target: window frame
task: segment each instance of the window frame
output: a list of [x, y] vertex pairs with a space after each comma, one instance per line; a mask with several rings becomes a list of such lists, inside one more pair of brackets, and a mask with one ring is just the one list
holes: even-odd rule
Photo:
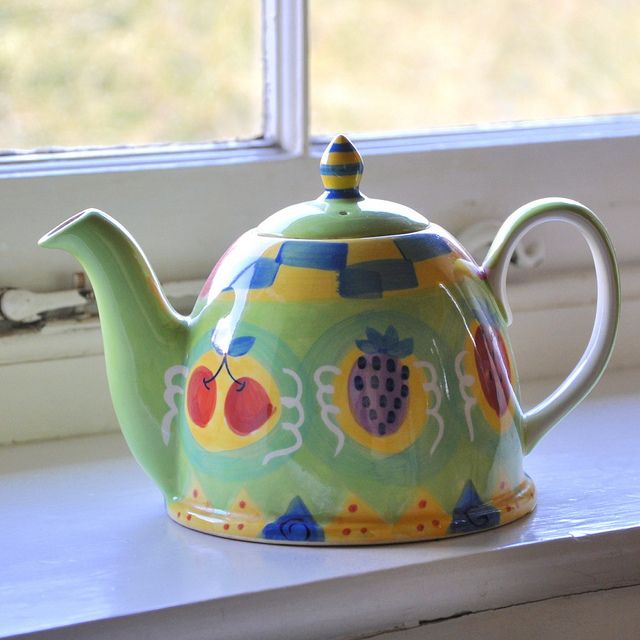
[[[4, 205], [0, 218], [0, 287], [21, 287], [39, 290], [66, 288], [78, 266], [69, 255], [38, 250], [34, 241], [50, 228], [79, 209], [97, 205], [121, 220], [141, 243], [162, 281], [203, 280], [217, 258], [236, 237], [280, 207], [315, 197], [321, 190], [317, 162], [327, 140], [308, 138], [308, 1], [263, 0], [265, 87], [264, 137], [258, 140], [210, 145], [178, 145], [69, 151], [53, 154], [17, 154], [0, 158], [0, 188]], [[581, 200], [600, 215], [613, 236], [623, 270], [633, 275], [633, 287], [623, 286], [623, 297], [629, 297], [627, 327], [620, 338], [621, 366], [640, 366], [640, 354], [631, 329], [640, 321], [639, 259], [633, 234], [640, 194], [633, 168], [640, 166], [640, 114], [565, 121], [477, 127], [393, 137], [361, 136], [355, 138], [366, 164], [362, 187], [369, 194], [408, 204], [456, 234], [478, 219], [502, 219], [523, 203], [541, 196], [562, 195]], [[572, 368], [583, 349], [591, 326], [588, 286], [580, 290], [581, 303], [574, 298], [568, 315], [556, 309], [559, 293], [577, 278], [588, 282], [592, 271], [590, 257], [579, 237], [566, 242], [566, 233], [546, 224], [539, 232], [548, 256], [542, 268], [529, 273], [513, 271], [520, 300], [537, 299], [540, 305], [516, 308], [516, 326], [544, 335], [544, 325], [552, 318], [581, 329], [565, 332], [554, 341], [545, 363], [524, 332], [514, 341], [520, 367], [526, 378], [555, 377]], [[0, 360], [0, 390], [34, 379], [43, 361], [60, 381], [51, 387], [50, 402], [72, 403], [77, 395], [106, 393], [98, 328], [79, 327], [63, 333], [65, 348], [60, 347], [61, 331], [0, 336], [0, 350], [14, 355]], [[48, 424], [41, 428], [41, 417], [33, 417], [20, 394], [7, 394], [5, 416], [12, 416], [0, 442], [114, 429], [111, 414], [82, 425]], [[83, 388], [79, 391], [65, 381], [74, 374]]]

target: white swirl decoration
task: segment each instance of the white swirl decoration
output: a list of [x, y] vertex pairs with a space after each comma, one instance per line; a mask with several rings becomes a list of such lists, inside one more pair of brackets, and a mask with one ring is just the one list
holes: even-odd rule
[[287, 368], [283, 368], [283, 372], [291, 377], [294, 381], [296, 385], [296, 392], [295, 396], [282, 396], [281, 401], [283, 406], [289, 409], [294, 409], [297, 413], [297, 418], [295, 422], [283, 422], [281, 426], [285, 430], [290, 432], [294, 436], [295, 442], [291, 446], [268, 453], [264, 458], [262, 464], [265, 465], [275, 458], [292, 454], [302, 446], [303, 439], [300, 430], [304, 422], [304, 409], [301, 401], [303, 387], [302, 380], [296, 372]]
[[340, 369], [332, 365], [326, 365], [318, 368], [314, 374], [314, 381], [317, 388], [316, 399], [321, 409], [321, 418], [324, 425], [336, 436], [337, 442], [334, 456], [338, 455], [344, 446], [345, 436], [340, 427], [333, 421], [332, 416], [336, 415], [340, 412], [340, 408], [326, 399], [327, 396], [332, 397], [335, 390], [334, 384], [323, 382], [322, 378], [326, 374], [331, 374], [333, 378], [341, 373]]
[[475, 397], [469, 395], [466, 390], [473, 386], [475, 381], [474, 377], [464, 372], [463, 367], [463, 361], [467, 354], [465, 350], [456, 355], [455, 364], [455, 370], [458, 380], [458, 384], [460, 393], [464, 402], [464, 410], [465, 418], [469, 434], [470, 441], [474, 442], [474, 429], [471, 412], [472, 408], [477, 402]]
[[438, 383], [438, 378], [436, 369], [433, 364], [427, 361], [416, 361], [413, 366], [417, 368], [425, 369], [429, 372], [428, 381], [421, 386], [426, 393], [432, 392], [434, 399], [432, 406], [427, 405], [427, 414], [434, 418], [438, 426], [438, 433], [430, 450], [430, 455], [433, 456], [444, 435], [445, 425], [443, 417], [439, 412], [442, 402], [442, 391]]
[[161, 432], [163, 443], [168, 446], [171, 436], [171, 429], [172, 423], [178, 412], [178, 408], [176, 402], [176, 395], [184, 395], [184, 383], [176, 384], [173, 379], [177, 376], [181, 376], [186, 381], [188, 374], [188, 368], [182, 365], [175, 365], [168, 368], [165, 372], [164, 377], [165, 389], [163, 398], [169, 410], [164, 414], [161, 424]]

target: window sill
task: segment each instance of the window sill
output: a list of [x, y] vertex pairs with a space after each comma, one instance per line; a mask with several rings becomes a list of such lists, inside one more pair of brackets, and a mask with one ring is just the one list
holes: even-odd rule
[[137, 634], [157, 638], [201, 638], [214, 636], [227, 638], [345, 638], [415, 627], [434, 621], [572, 594], [596, 592], [640, 584], [640, 519], [638, 515], [640, 475], [636, 454], [640, 445], [638, 371], [609, 372], [597, 392], [547, 436], [525, 463], [539, 490], [539, 505], [532, 515], [499, 529], [445, 541], [380, 547], [340, 548], [299, 548], [262, 545], [214, 538], [182, 528], [166, 518], [158, 492], [130, 457], [120, 436], [112, 434], [0, 448], [0, 511], [3, 523], [0, 538], [0, 637], [9, 638], [28, 633], [40, 638], [132, 638]]

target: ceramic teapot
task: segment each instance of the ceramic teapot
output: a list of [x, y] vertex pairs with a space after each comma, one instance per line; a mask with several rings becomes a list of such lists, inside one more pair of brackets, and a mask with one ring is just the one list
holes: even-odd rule
[[[320, 164], [324, 192], [318, 199], [281, 210], [239, 238], [217, 264], [205, 284], [189, 318], [172, 310], [139, 246], [119, 223], [98, 210], [83, 210], [41, 238], [41, 246], [64, 249], [79, 259], [93, 284], [102, 325], [109, 384], [116, 413], [132, 453], [162, 491], [170, 517], [186, 527], [221, 536], [287, 544], [369, 544], [432, 539], [479, 531], [511, 522], [534, 509], [535, 487], [523, 470], [523, 458], [549, 428], [585, 397], [602, 373], [613, 347], [619, 308], [618, 274], [610, 241], [598, 218], [582, 204], [564, 199], [542, 199], [521, 207], [505, 221], [481, 266], [451, 234], [406, 206], [365, 197], [359, 188], [364, 163], [349, 139], [339, 135], [328, 145]], [[527, 230], [546, 220], [570, 221], [586, 237], [594, 257], [598, 291], [595, 326], [586, 351], [566, 381], [542, 403], [527, 412], [520, 409], [516, 368], [506, 329], [511, 319], [505, 293], [506, 271], [515, 246]]]

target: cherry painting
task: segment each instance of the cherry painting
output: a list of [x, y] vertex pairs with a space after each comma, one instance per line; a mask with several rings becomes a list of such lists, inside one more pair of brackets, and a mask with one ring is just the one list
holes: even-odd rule
[[228, 389], [224, 403], [224, 414], [227, 426], [238, 436], [249, 435], [264, 425], [274, 413], [276, 409], [267, 392], [261, 383], [251, 376], [235, 376], [233, 371], [235, 367], [234, 361], [248, 354], [255, 342], [255, 336], [240, 336], [231, 340], [227, 348], [223, 349], [212, 339], [213, 349], [223, 358], [215, 372], [204, 366], [198, 366], [190, 379], [187, 391], [187, 409], [192, 420], [198, 427], [205, 428], [210, 422], [216, 409], [218, 389], [217, 381], [221, 375], [228, 376], [232, 382]]

